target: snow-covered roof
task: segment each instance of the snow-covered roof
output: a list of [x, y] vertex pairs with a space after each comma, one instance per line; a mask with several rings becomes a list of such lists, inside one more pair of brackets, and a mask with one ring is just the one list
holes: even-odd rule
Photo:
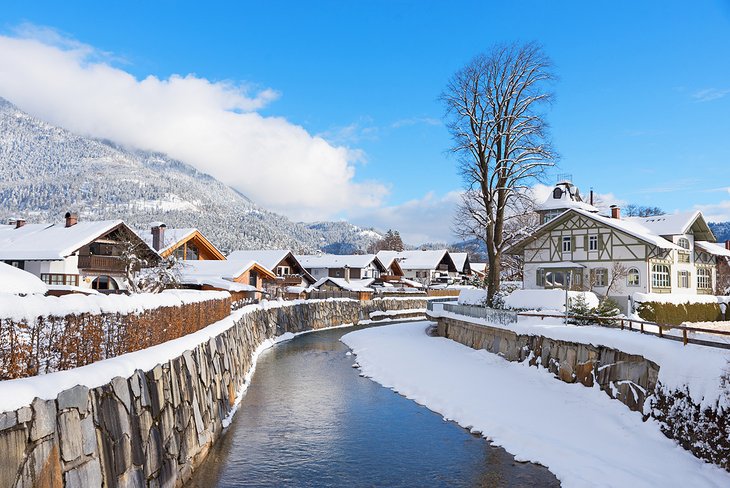
[[243, 274], [257, 263], [252, 260], [248, 261], [230, 260], [181, 260], [181, 274], [184, 280], [191, 278], [203, 276], [217, 277], [229, 280], [234, 280]]
[[89, 288], [84, 288], [79, 286], [71, 285], [65, 285], [56, 284], [52, 285], [48, 285], [48, 292], [60, 292], [75, 293], [79, 293], [87, 295], [99, 295], [100, 293], [96, 290]]
[[64, 223], [46, 224], [27, 224], [18, 228], [6, 225], [0, 230], [0, 260], [61, 260], [118, 226], [123, 224], [123, 220], [108, 220], [104, 221], [82, 221], [67, 228]]
[[251, 285], [239, 283], [226, 279], [214, 277], [214, 276], [190, 276], [182, 278], [181, 283], [188, 285], [206, 285], [221, 290], [232, 292], [242, 292], [261, 291]]
[[520, 250], [522, 246], [533, 239], [547, 229], [551, 228], [559, 223], [568, 213], [573, 212], [594, 220], [600, 223], [618, 230], [647, 243], [663, 249], [680, 250], [683, 249], [666, 239], [654, 233], [638, 221], [623, 219], [616, 219], [600, 215], [580, 209], [573, 208], [567, 210], [554, 219], [547, 222], [534, 231], [531, 236], [527, 237], [511, 247], [507, 252], [512, 252]]
[[450, 256], [447, 250], [443, 250], [426, 250], [404, 251], [400, 252], [394, 251], [381, 251], [376, 255], [384, 262], [392, 263], [394, 259], [398, 260], [400, 267], [404, 270], [436, 270], [445, 256]]
[[726, 249], [723, 245], [705, 241], [695, 241], [695, 246], [701, 250], [711, 254], [718, 256], [730, 257], [730, 250]]
[[[180, 242], [190, 238], [198, 230], [195, 228], [169, 228], [165, 227], [163, 247], [157, 253], [164, 253]], [[150, 230], [142, 231], [137, 229], [137, 232], [147, 244], [151, 247], [153, 246], [153, 237]]]
[[468, 259], [468, 253], [461, 253], [449, 252], [450, 255], [457, 269], [460, 273], [464, 270], [466, 263]]
[[485, 273], [487, 268], [487, 263], [480, 263], [476, 262], [478, 263], [470, 263], [470, 266], [472, 270], [480, 273]]
[[[584, 210], [590, 212], [599, 212], [598, 208], [588, 203], [583, 201], [577, 188], [571, 182], [563, 181], [556, 184], [555, 188], [550, 193], [547, 199], [541, 204], [536, 206], [536, 211], [542, 211], [575, 208]], [[558, 190], [560, 190], [558, 198], [555, 198]]]
[[45, 294], [48, 289], [46, 284], [33, 274], [7, 264], [0, 262], [0, 293], [6, 293], [19, 295], [40, 294]]
[[358, 292], [370, 292], [375, 291], [370, 286], [375, 282], [373, 278], [354, 280], [346, 280], [342, 278], [325, 277], [320, 279], [312, 285], [312, 287], [318, 289], [326, 283], [330, 282], [334, 284], [338, 287], [344, 290]]
[[[690, 233], [696, 222], [701, 219], [699, 232], [707, 233], [709, 230], [700, 211], [690, 211], [688, 212], [679, 212], [679, 213], [645, 217], [626, 217], [622, 220], [629, 222], [635, 222], [654, 234], [661, 236], [667, 236], [685, 234]], [[704, 233], [702, 237], [707, 237]], [[701, 240], [707, 240], [706, 238]]]
[[229, 253], [226, 259], [235, 260], [242, 262], [247, 261], [256, 261], [269, 270], [274, 272], [277, 265], [282, 261], [290, 254], [290, 250], [240, 250]]
[[296, 258], [303, 267], [307, 269], [320, 269], [324, 268], [328, 269], [349, 267], [347, 268], [364, 268], [372, 264], [379, 268], [385, 269], [381, 262], [374, 254], [352, 255], [343, 255], [324, 254], [320, 255], [297, 255]]

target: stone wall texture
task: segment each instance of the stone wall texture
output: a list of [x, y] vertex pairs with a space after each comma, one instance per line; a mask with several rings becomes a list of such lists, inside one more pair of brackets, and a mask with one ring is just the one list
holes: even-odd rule
[[377, 299], [368, 301], [317, 301], [276, 308], [254, 310], [244, 315], [230, 329], [178, 357], [157, 366], [150, 371], [137, 371], [129, 378], [115, 377], [110, 383], [91, 389], [80, 385], [64, 391], [52, 400], [35, 399], [32, 404], [10, 412], [0, 413], [0, 487], [26, 488], [35, 487], [175, 487], [184, 485], [223, 431], [222, 423], [232, 410], [236, 397], [252, 364], [252, 354], [263, 341], [285, 333], [320, 329], [367, 319], [373, 311], [425, 309], [426, 299]]
[[521, 335], [506, 329], [476, 324], [451, 318], [441, 317], [438, 321], [437, 331], [440, 336], [449, 338], [474, 349], [483, 349], [501, 355], [507, 360], [519, 362], [528, 361], [531, 366], [543, 366], [562, 381], [590, 386], [596, 385], [610, 396], [622, 402], [632, 410], [643, 413], [645, 420], [651, 417], [658, 421], [663, 433], [700, 458], [718, 465], [730, 472], [730, 417], [720, 408], [703, 408], [693, 403], [685, 391], [666, 391], [658, 380], [660, 365], [639, 355], [629, 354], [614, 348], [571, 342], [533, 335]]

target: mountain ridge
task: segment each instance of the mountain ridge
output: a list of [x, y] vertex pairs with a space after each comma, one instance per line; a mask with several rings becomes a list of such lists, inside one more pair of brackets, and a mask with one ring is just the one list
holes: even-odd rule
[[101, 140], [77, 134], [29, 115], [0, 96], [0, 219], [4, 221], [11, 217], [24, 217], [28, 222], [59, 221], [66, 211], [77, 211], [84, 220], [122, 219], [136, 229], [148, 230], [151, 221], [163, 221], [170, 227], [196, 227], [222, 250], [269, 248], [285, 248], [300, 252], [349, 250], [364, 250], [380, 233], [344, 222], [299, 223], [260, 207], [240, 192], [188, 164], [168, 157], [162, 153], [129, 149], [109, 140]]

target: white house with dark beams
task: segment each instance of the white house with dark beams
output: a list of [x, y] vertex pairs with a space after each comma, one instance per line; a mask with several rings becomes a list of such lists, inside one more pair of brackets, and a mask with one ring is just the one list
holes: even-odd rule
[[[714, 244], [716, 240], [700, 211], [648, 217], [621, 217], [619, 207], [611, 207], [611, 216], [603, 216], [581, 204], [576, 206], [574, 200], [564, 200], [566, 206], [555, 216], [553, 207], [548, 218], [542, 217], [543, 224], [531, 235], [512, 246], [507, 252], [524, 257], [524, 289], [557, 288], [592, 289], [601, 294], [608, 294], [626, 310], [630, 295], [634, 293], [713, 294], [717, 278], [717, 260], [724, 247]], [[612, 278], [616, 284], [608, 291]], [[623, 277], [615, 271], [622, 271]]]

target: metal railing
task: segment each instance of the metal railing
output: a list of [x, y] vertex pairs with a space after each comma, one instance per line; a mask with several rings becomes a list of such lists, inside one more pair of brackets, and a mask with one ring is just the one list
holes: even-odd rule
[[517, 322], [518, 316], [517, 312], [507, 310], [495, 309], [471, 305], [463, 305], [448, 303], [443, 304], [443, 311], [486, 320], [492, 323], [496, 323], [502, 325], [508, 325]]

